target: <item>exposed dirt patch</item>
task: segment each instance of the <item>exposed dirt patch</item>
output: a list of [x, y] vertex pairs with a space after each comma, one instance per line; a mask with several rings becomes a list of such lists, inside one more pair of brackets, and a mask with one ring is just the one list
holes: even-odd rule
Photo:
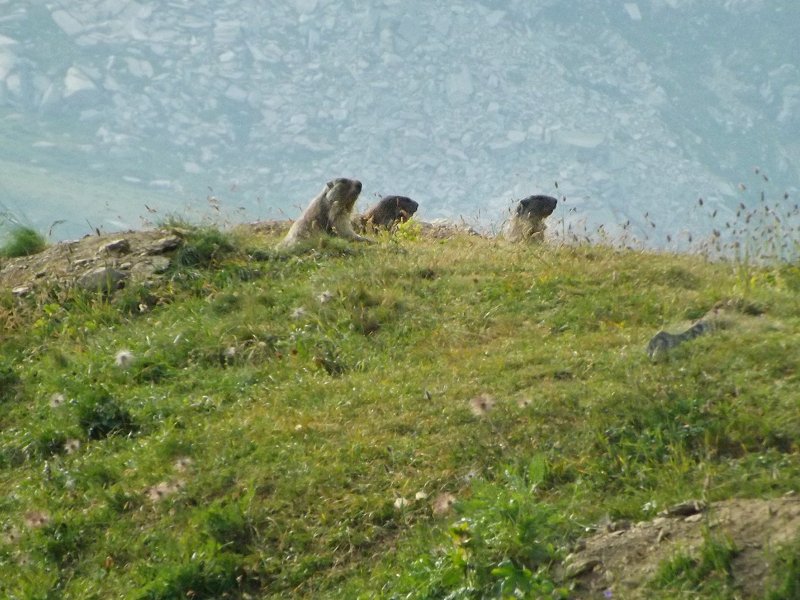
[[720, 539], [730, 539], [738, 551], [732, 565], [733, 578], [742, 598], [762, 598], [770, 566], [776, 550], [800, 538], [800, 497], [793, 495], [769, 500], [736, 499], [714, 503], [707, 507], [700, 504], [684, 503], [651, 521], [634, 524], [610, 524], [605, 531], [584, 540], [566, 560], [566, 572], [580, 583], [575, 598], [653, 598], [654, 592], [647, 587], [663, 561], [671, 560], [679, 551], [695, 557], [705, 540], [704, 531]]
[[15, 295], [23, 296], [39, 286], [58, 284], [68, 286], [74, 285], [88, 289], [108, 288], [113, 289], [122, 285], [126, 280], [145, 281], [163, 273], [170, 265], [170, 257], [184, 242], [181, 232], [173, 230], [150, 230], [148, 231], [124, 232], [101, 236], [87, 236], [79, 240], [62, 242], [48, 247], [43, 251], [35, 255], [4, 260], [0, 265], [0, 289], [11, 289]]

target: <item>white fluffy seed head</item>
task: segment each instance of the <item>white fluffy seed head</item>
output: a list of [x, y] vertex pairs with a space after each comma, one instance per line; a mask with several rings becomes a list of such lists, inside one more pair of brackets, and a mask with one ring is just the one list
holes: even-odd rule
[[116, 366], [122, 369], [128, 369], [132, 365], [135, 360], [135, 356], [131, 351], [127, 350], [121, 350], [116, 353], [114, 361]]

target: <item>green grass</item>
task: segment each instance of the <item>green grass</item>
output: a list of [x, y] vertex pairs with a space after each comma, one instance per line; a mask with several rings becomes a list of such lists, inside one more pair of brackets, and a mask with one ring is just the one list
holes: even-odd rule
[[[12, 598], [401, 598], [568, 597], [570, 584], [557, 581], [555, 566], [585, 527], [603, 517], [647, 519], [646, 506], [661, 506], [705, 494], [708, 499], [781, 495], [800, 486], [796, 408], [798, 337], [786, 334], [800, 326], [800, 279], [796, 265], [748, 267], [746, 283], [735, 265], [682, 256], [587, 246], [520, 247], [464, 235], [446, 241], [423, 239], [412, 226], [369, 247], [327, 239], [290, 254], [272, 250], [277, 239], [198, 228], [162, 284], [129, 288], [110, 298], [55, 287], [20, 299], [0, 292], [0, 508], [0, 596]], [[663, 324], [694, 318], [725, 298], [764, 311], [764, 327], [727, 329], [682, 345], [663, 363], [651, 364], [644, 351], [648, 340]], [[472, 411], [470, 401], [482, 393], [495, 399], [489, 412]], [[431, 506], [446, 493], [455, 501], [451, 511], [441, 515]], [[796, 563], [776, 561], [776, 587]], [[114, 362], [122, 349], [133, 357], [125, 369]]]
[[764, 597], [768, 600], [795, 600], [800, 599], [800, 539], [779, 551], [773, 562], [771, 579], [768, 594]]
[[652, 582], [655, 589], [698, 593], [703, 597], [726, 598], [737, 598], [736, 591], [733, 584], [732, 563], [739, 551], [731, 540], [714, 536], [706, 526], [704, 533], [704, 540], [695, 557], [685, 552], [680, 552], [661, 565]]
[[45, 238], [37, 231], [30, 227], [19, 225], [14, 225], [7, 234], [8, 238], [0, 248], [0, 257], [12, 258], [36, 254], [44, 250], [47, 245]]

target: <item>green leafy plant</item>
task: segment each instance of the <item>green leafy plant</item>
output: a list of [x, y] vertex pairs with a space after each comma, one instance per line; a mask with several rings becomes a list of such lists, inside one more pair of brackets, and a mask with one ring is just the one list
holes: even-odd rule
[[77, 404], [78, 421], [81, 427], [90, 439], [101, 439], [113, 435], [126, 435], [137, 431], [138, 427], [131, 414], [118, 400], [114, 398], [105, 390], [92, 390], [84, 393]]
[[472, 496], [456, 505], [458, 519], [446, 529], [450, 544], [439, 551], [416, 559], [409, 570], [391, 586], [392, 595], [424, 598], [499, 598], [532, 597], [568, 598], [568, 588], [558, 584], [551, 568], [562, 556], [559, 550], [564, 523], [563, 517], [531, 493], [531, 489], [546, 478], [542, 461], [531, 461], [531, 470], [510, 468], [505, 470], [503, 478], [493, 483], [475, 483]]

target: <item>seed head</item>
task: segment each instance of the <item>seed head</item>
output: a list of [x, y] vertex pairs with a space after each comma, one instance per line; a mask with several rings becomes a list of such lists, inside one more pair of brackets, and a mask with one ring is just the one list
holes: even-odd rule
[[114, 361], [116, 366], [121, 369], [126, 370], [132, 365], [135, 360], [134, 354], [130, 351], [126, 349], [122, 349], [116, 353]]

